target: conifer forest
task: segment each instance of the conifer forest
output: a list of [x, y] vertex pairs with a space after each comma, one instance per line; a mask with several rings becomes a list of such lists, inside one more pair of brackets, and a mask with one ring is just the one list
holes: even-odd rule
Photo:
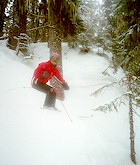
[[[57, 52], [62, 56], [62, 42], [67, 42], [68, 46], [72, 48], [80, 47], [80, 51], [85, 54], [90, 51], [95, 46], [103, 50], [102, 52], [98, 51], [100, 56], [105, 56], [107, 52], [112, 54], [112, 56], [109, 67], [113, 68], [115, 74], [119, 68], [122, 68], [126, 76], [119, 82], [122, 86], [126, 86], [128, 92], [120, 98], [120, 103], [124, 99], [129, 99], [129, 111], [130, 133], [131, 159], [136, 165], [135, 152], [135, 146], [133, 121], [134, 123], [133, 114], [139, 109], [140, 111], [140, 0], [102, 0], [102, 3], [97, 0], [0, 0], [0, 40], [7, 40], [7, 47], [15, 51], [17, 55], [21, 50], [25, 56], [30, 56], [29, 48], [31, 43], [44, 42], [48, 42], [48, 46], [51, 52]], [[108, 109], [112, 109], [112, 106], [115, 106], [115, 102], [106, 107]], [[61, 70], [62, 68], [62, 58], [61, 59]]]

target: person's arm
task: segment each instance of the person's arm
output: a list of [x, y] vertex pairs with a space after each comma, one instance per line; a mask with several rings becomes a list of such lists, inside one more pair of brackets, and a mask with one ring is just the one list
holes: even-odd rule
[[62, 84], [65, 90], [69, 90], [69, 86], [68, 85], [66, 81], [65, 83], [65, 81], [61, 75], [58, 69], [56, 67], [56, 70], [54, 76], [60, 81], [61, 81]]
[[55, 77], [60, 81], [61, 81], [62, 84], [66, 82], [65, 81], [61, 75], [58, 69], [56, 67], [54, 74]]
[[34, 73], [34, 77], [38, 78], [39, 80], [41, 78], [42, 74], [43, 71], [45, 66], [44, 67], [44, 63], [40, 63], [36, 69], [35, 69]]

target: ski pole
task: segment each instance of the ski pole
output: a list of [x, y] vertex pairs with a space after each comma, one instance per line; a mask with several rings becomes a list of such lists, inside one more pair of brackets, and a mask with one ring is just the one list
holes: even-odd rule
[[61, 100], [60, 101], [65, 111], [71, 122], [72, 122], [72, 120], [68, 112], [67, 112], [66, 108]]

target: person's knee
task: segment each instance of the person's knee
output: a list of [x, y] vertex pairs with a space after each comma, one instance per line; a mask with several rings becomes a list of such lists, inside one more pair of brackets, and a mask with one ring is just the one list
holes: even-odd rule
[[37, 87], [33, 82], [31, 85], [32, 88], [36, 89]]
[[53, 94], [55, 97], [56, 94], [53, 88], [50, 88], [50, 92], [52, 96]]

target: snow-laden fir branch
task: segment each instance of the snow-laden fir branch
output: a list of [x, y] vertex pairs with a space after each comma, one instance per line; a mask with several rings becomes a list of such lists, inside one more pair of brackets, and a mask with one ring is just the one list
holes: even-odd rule
[[101, 93], [104, 89], [109, 87], [112, 86], [118, 82], [112, 82], [114, 83], [109, 83], [97, 90], [91, 94], [91, 96], [95, 96], [95, 97]]
[[140, 117], [140, 116], [134, 109], [133, 112], [134, 113], [139, 117]]
[[123, 94], [123, 95], [119, 97], [107, 104], [105, 104], [96, 108], [96, 109], [93, 110], [98, 111], [103, 111], [101, 112], [113, 111], [115, 109], [117, 112], [118, 110], [118, 106], [119, 108], [122, 104], [126, 104], [123, 102], [128, 99], [129, 93], [127, 93]]

